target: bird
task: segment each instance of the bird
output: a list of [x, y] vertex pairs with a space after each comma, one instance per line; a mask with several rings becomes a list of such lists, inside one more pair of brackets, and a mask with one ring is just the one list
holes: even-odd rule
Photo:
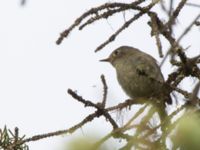
[[108, 58], [100, 60], [102, 62], [108, 62], [115, 68], [117, 76], [117, 79], [122, 88], [129, 97], [133, 99], [142, 98], [152, 99], [155, 98], [157, 99], [156, 103], [160, 103], [161, 105], [165, 105], [165, 103], [169, 104], [173, 104], [170, 96], [169, 93], [164, 92], [164, 85], [165, 81], [157, 62], [153, 57], [146, 53], [136, 48], [129, 46], [121, 46], [113, 51]]

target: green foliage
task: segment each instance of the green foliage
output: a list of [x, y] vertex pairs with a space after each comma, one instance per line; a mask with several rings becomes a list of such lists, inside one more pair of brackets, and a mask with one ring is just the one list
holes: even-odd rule
[[94, 149], [99, 150], [108, 150], [110, 149], [106, 148], [106, 146], [102, 145], [102, 146], [97, 148], [95, 145], [95, 144], [98, 139], [99, 138], [87, 138], [89, 137], [85, 138], [80, 137], [76, 138], [69, 142], [70, 143], [65, 146], [65, 150], [96, 150]]
[[191, 114], [187, 115], [189, 114], [183, 116], [179, 123], [177, 128], [177, 132], [175, 137], [175, 141], [177, 141], [173, 143], [180, 146], [180, 150], [199, 150], [200, 148], [200, 117], [195, 113]]

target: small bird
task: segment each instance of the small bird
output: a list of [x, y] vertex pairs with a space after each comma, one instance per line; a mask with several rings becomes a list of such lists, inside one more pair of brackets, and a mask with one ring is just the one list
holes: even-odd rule
[[113, 51], [108, 58], [99, 61], [108, 62], [112, 64], [112, 66], [116, 69], [117, 77], [118, 81], [122, 88], [129, 97], [134, 99], [135, 98], [157, 98], [160, 104], [161, 103], [165, 105], [165, 101], [169, 104], [173, 103], [172, 102], [171, 98], [168, 92], [166, 96], [166, 94], [163, 94], [164, 84], [164, 78], [158, 65], [155, 59], [151, 56], [135, 48], [127, 46], [121, 46]]

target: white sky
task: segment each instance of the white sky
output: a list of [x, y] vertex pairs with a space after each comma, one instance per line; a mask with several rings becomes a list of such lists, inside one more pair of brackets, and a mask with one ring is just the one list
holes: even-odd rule
[[[150, 54], [160, 61], [156, 48], [154, 38], [150, 37], [150, 29], [146, 24], [149, 18], [145, 17], [139, 21], [135, 22], [129, 29], [124, 31], [117, 39], [101, 51], [94, 54], [94, 49], [107, 39], [107, 37], [113, 33], [124, 22], [122, 13], [107, 21], [102, 20], [86, 28], [81, 32], [74, 30], [70, 35], [68, 39], [65, 39], [61, 45], [57, 46], [55, 42], [58, 37], [59, 33], [71, 25], [76, 18], [91, 7], [107, 2], [109, 0], [86, 0], [82, 1], [78, 0], [28, 0], [27, 5], [20, 7], [19, 0], [0, 0], [0, 18], [1, 20], [0, 29], [0, 102], [1, 106], [0, 111], [0, 129], [6, 124], [11, 130], [16, 126], [20, 128], [20, 133], [25, 134], [29, 137], [36, 134], [59, 130], [68, 128], [82, 120], [92, 110], [83, 107], [83, 105], [72, 99], [67, 93], [67, 89], [72, 88], [85, 98], [97, 101], [101, 100], [102, 92], [102, 86], [100, 80], [100, 74], [105, 74], [108, 83], [109, 89], [108, 105], [114, 105], [121, 101], [125, 100], [127, 97], [120, 88], [115, 77], [115, 71], [110, 65], [101, 63], [97, 60], [107, 57], [110, 52], [119, 46], [124, 45], [128, 45], [136, 47]], [[61, 149], [63, 142], [69, 140], [70, 135], [63, 135], [65, 136], [51, 138], [32, 143], [29, 143], [31, 150], [39, 150], [43, 149], [54, 150]], [[184, 47], [191, 46], [188, 52], [191, 57], [195, 54], [200, 53], [200, 48], [199, 36], [200, 30], [195, 26], [191, 33], [183, 39], [182, 43]], [[84, 133], [86, 137], [88, 132], [92, 133], [94, 130], [98, 135], [103, 135], [112, 128], [103, 119], [96, 119], [94, 123], [82, 128], [83, 131], [77, 131], [75, 135]], [[191, 18], [195, 18], [200, 10], [196, 8], [186, 7], [180, 17], [178, 23], [178, 29], [175, 36], [178, 36], [190, 22]], [[167, 72], [174, 70], [165, 64], [163, 71], [165, 77], [167, 77]], [[164, 42], [164, 49], [166, 53], [168, 47], [168, 43]], [[131, 16], [132, 11], [126, 13], [127, 19]], [[189, 85], [194, 84], [190, 81]]]

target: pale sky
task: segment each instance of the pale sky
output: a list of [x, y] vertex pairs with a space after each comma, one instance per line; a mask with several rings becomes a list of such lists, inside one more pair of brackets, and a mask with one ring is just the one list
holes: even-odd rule
[[[99, 60], [106, 57], [116, 48], [122, 45], [129, 45], [140, 49], [156, 58], [160, 62], [154, 38], [150, 37], [150, 29], [147, 25], [148, 18], [144, 17], [133, 24], [126, 30], [113, 42], [98, 53], [94, 53], [95, 48], [104, 41], [116, 30], [124, 23], [123, 14], [119, 14], [108, 20], [102, 20], [86, 28], [82, 31], [75, 30], [70, 34], [69, 38], [64, 40], [62, 44], [58, 46], [55, 42], [61, 32], [72, 24], [75, 19], [85, 11], [92, 7], [108, 2], [108, 0], [86, 0], [82, 1], [78, 0], [27, 0], [27, 4], [22, 8], [19, 4], [19, 0], [0, 0], [0, 16], [1, 20], [0, 29], [0, 71], [0, 102], [1, 106], [0, 113], [0, 129], [5, 125], [9, 128], [19, 127], [21, 134], [25, 134], [29, 137], [36, 134], [49, 132], [68, 128], [82, 120], [87, 115], [95, 110], [88, 108], [84, 108], [83, 105], [72, 99], [67, 93], [67, 88], [72, 88], [85, 98], [97, 102], [101, 100], [102, 92], [102, 85], [100, 81], [100, 75], [105, 74], [109, 88], [108, 105], [115, 105], [119, 102], [128, 98], [117, 83], [114, 69], [110, 65], [98, 62]], [[29, 143], [31, 150], [43, 150], [41, 149], [56, 150], [61, 149], [64, 142], [72, 138], [71, 134], [42, 140], [37, 142]], [[74, 135], [79, 135], [86, 136], [95, 132], [99, 135], [103, 135], [112, 129], [110, 125], [101, 118], [88, 125], [77, 131]], [[190, 34], [184, 38], [181, 44], [185, 47], [191, 46], [187, 53], [191, 56], [200, 52], [200, 48], [199, 36], [200, 30], [195, 26]], [[190, 18], [195, 18], [199, 12], [199, 8], [186, 7], [177, 22], [177, 28], [175, 36], [178, 37], [189, 23]], [[166, 79], [167, 73], [175, 70], [166, 64], [162, 70]], [[168, 42], [162, 38], [164, 51], [168, 50]], [[125, 14], [128, 19], [135, 12], [131, 11]], [[189, 79], [188, 88], [194, 83]], [[163, 19], [164, 15], [160, 14]]]

